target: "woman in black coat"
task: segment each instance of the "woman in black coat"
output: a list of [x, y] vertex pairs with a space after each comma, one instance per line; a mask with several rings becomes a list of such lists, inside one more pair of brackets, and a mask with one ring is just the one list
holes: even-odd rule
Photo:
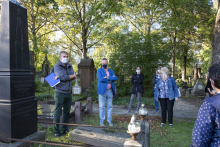
[[131, 90], [131, 98], [129, 106], [129, 109], [124, 113], [127, 114], [131, 111], [131, 110], [134, 100], [137, 94], [138, 101], [137, 108], [135, 113], [138, 114], [141, 104], [141, 96], [144, 91], [143, 83], [144, 77], [144, 76], [141, 72], [141, 66], [137, 66], [136, 69], [136, 74], [133, 74], [131, 80], [132, 85], [133, 83]]

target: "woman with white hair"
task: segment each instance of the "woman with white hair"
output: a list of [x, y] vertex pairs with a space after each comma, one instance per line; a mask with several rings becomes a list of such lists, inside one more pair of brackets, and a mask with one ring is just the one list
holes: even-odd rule
[[160, 101], [161, 110], [162, 120], [161, 127], [165, 125], [166, 123], [166, 115], [168, 111], [168, 118], [169, 126], [172, 127], [173, 125], [173, 111], [174, 101], [178, 101], [179, 94], [177, 86], [174, 78], [169, 76], [168, 77], [169, 71], [167, 67], [163, 67], [162, 69], [161, 67], [161, 77], [158, 81], [155, 88], [154, 94], [154, 98], [156, 101]]

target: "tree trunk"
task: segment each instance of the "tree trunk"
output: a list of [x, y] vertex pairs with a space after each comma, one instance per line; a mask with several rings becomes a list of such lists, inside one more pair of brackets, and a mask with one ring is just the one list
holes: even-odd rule
[[175, 75], [175, 58], [176, 44], [176, 29], [174, 32], [173, 45], [172, 58], [172, 77], [176, 76]]
[[[212, 54], [213, 55], [212, 60], [212, 64], [219, 63], [220, 63], [220, 9], [218, 8], [218, 12], [216, 16], [216, 20], [214, 32], [214, 38], [212, 44], [213, 49]], [[220, 0], [218, 3], [218, 7], [219, 6]]]
[[188, 51], [187, 47], [185, 50], [184, 48], [184, 52], [183, 63], [182, 76], [182, 81], [185, 81], [186, 79], [186, 71], [187, 57], [187, 49]]
[[85, 8], [86, 10], [85, 5], [83, 2], [83, 12], [82, 10], [83, 14], [83, 22], [81, 23], [82, 27], [81, 26], [82, 36], [82, 41], [81, 39], [82, 43], [82, 47], [83, 53], [82, 54], [82, 58], [85, 58], [83, 59], [87, 58], [87, 46], [86, 48], [87, 42], [87, 30], [85, 22], [86, 21], [85, 18]]

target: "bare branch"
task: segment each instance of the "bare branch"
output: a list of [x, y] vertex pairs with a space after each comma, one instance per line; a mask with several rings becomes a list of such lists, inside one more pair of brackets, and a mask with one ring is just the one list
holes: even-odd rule
[[72, 40], [62, 28], [58, 25], [52, 22], [50, 23], [52, 23], [60, 29], [65, 35], [77, 48], [81, 50], [79, 46]]

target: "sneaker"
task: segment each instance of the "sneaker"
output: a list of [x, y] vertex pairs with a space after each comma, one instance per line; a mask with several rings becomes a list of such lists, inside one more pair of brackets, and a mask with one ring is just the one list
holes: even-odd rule
[[128, 110], [125, 112], [126, 115], [131, 112]]
[[154, 111], [154, 113], [158, 113], [160, 111], [158, 110], [159, 111]]
[[60, 137], [62, 135], [59, 133], [54, 133], [55, 138], [56, 137]]
[[173, 127], [173, 124], [169, 124], [170, 127]]
[[113, 123], [111, 122], [109, 122], [109, 126], [113, 126]]
[[65, 131], [61, 131], [61, 135], [65, 135], [69, 133], [69, 131], [67, 130]]
[[160, 126], [161, 127], [165, 126], [165, 123], [161, 123]]
[[139, 111], [137, 110], [134, 112], [137, 114], [139, 114]]
[[104, 126], [104, 122], [100, 122], [100, 126]]

